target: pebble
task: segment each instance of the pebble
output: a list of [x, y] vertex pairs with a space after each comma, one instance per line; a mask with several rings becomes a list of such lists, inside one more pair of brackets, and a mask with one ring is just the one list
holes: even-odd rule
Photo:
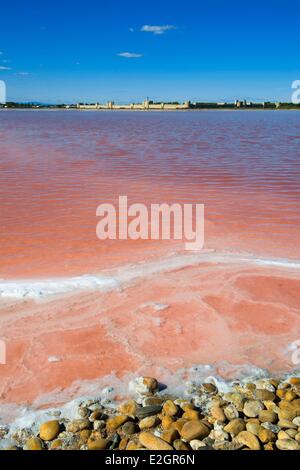
[[42, 440], [45, 441], [50, 441], [56, 438], [60, 431], [60, 425], [58, 421], [57, 420], [53, 420], [44, 423], [40, 425], [39, 431], [39, 435]]
[[258, 400], [249, 400], [245, 402], [243, 409], [243, 413], [248, 417], [257, 417], [262, 410], [264, 409], [264, 405]]
[[294, 385], [299, 385], [300, 383], [300, 377], [293, 377], [291, 378], [290, 379], [290, 383]]
[[217, 404], [213, 404], [211, 407], [210, 411], [212, 416], [217, 420], [223, 422], [226, 420], [226, 417], [222, 408]]
[[243, 410], [245, 399], [243, 395], [239, 393], [229, 392], [230, 393], [225, 393], [224, 398], [226, 400], [234, 404], [236, 408], [239, 412], [243, 411]]
[[129, 382], [129, 391], [134, 394], [137, 395], [152, 395], [158, 388], [158, 383], [156, 379], [151, 377], [145, 377], [141, 376]]
[[239, 450], [300, 450], [300, 378], [296, 381], [280, 381], [273, 379], [263, 379], [245, 384], [237, 381], [231, 385], [231, 392], [223, 393], [212, 383], [206, 383], [199, 386], [196, 382], [190, 385], [190, 398], [176, 397], [166, 390], [158, 392], [158, 381], [151, 377], [138, 377], [130, 385], [134, 398], [129, 398], [118, 405], [107, 397], [83, 400], [74, 411], [72, 421], [64, 417], [63, 409], [51, 411], [52, 420], [46, 421], [39, 426], [39, 430], [27, 428], [11, 429], [7, 426], [0, 425], [0, 438], [3, 449], [26, 450], [164, 450]]
[[137, 424], [131, 421], [127, 421], [129, 422], [125, 422], [122, 427], [122, 432], [127, 436], [134, 434], [137, 432], [138, 432], [138, 428]]
[[174, 402], [170, 400], [167, 400], [164, 404], [162, 410], [165, 415], [170, 416], [175, 416], [178, 412], [178, 408], [176, 404], [174, 404]]
[[107, 420], [106, 425], [106, 426], [108, 433], [112, 433], [113, 432], [128, 420], [128, 416], [126, 415], [117, 415], [112, 417], [111, 417]]
[[278, 426], [280, 426], [280, 428], [295, 429], [297, 429], [297, 425], [296, 425], [291, 421], [284, 419], [278, 421]]
[[224, 425], [224, 430], [230, 434], [232, 434], [234, 437], [246, 428], [246, 424], [243, 419], [239, 418], [236, 418], [232, 420], [225, 426]]
[[275, 397], [275, 394], [272, 392], [268, 390], [264, 389], [256, 389], [253, 394], [255, 399], [263, 401], [269, 400], [270, 401], [274, 401]]
[[43, 450], [43, 444], [41, 440], [37, 437], [32, 437], [26, 441], [26, 443], [24, 447], [24, 450], [28, 450], [32, 451], [39, 450]]
[[263, 428], [262, 428], [258, 435], [259, 438], [262, 443], [266, 443], [277, 440], [276, 439], [276, 434], [271, 431], [267, 429]]
[[260, 450], [260, 443], [258, 439], [255, 435], [248, 431], [242, 431], [236, 436], [236, 440], [240, 443], [246, 446], [252, 450]]
[[149, 416], [151, 417], [146, 417], [142, 419], [139, 423], [139, 427], [141, 430], [146, 429], [148, 429], [154, 427], [158, 424], [158, 418], [155, 416]]
[[96, 409], [93, 411], [92, 412], [89, 417], [89, 421], [93, 422], [97, 420], [101, 419], [102, 415], [103, 414], [102, 409]]
[[81, 430], [90, 428], [91, 424], [89, 420], [85, 418], [81, 419], [78, 419], [74, 420], [69, 423], [68, 424], [66, 428], [68, 432], [75, 433], [81, 431]]
[[163, 416], [161, 422], [162, 428], [165, 430], [167, 430], [171, 428], [176, 421], [170, 416]]
[[87, 446], [89, 450], [105, 450], [108, 444], [108, 440], [103, 438], [93, 439], [92, 437], [90, 438], [89, 438], [87, 442]]
[[175, 450], [189, 450], [189, 448], [187, 444], [180, 439], [176, 439], [173, 443], [173, 446]]
[[296, 440], [290, 439], [278, 439], [275, 444], [276, 444], [276, 447], [280, 450], [300, 450], [300, 445]]
[[121, 414], [126, 415], [132, 418], [135, 418], [137, 410], [137, 404], [134, 400], [130, 400], [126, 402], [125, 402], [120, 405], [118, 410]]
[[277, 414], [273, 411], [269, 410], [263, 410], [259, 412], [259, 420], [262, 422], [267, 422], [274, 423], [276, 422], [278, 418]]
[[201, 448], [206, 446], [207, 445], [200, 440], [196, 439], [193, 440], [189, 442], [190, 447], [194, 450], [199, 450]]
[[235, 406], [232, 404], [229, 405], [223, 408], [224, 413], [227, 419], [230, 421], [239, 417], [239, 413]]
[[172, 444], [174, 440], [176, 440], [179, 436], [178, 431], [174, 429], [168, 429], [170, 430], [163, 431], [159, 437], [170, 444]]
[[155, 415], [161, 411], [162, 407], [162, 405], [148, 405], [150, 406], [145, 406], [137, 409], [136, 413], [136, 417], [140, 419], [141, 419], [148, 416]]
[[197, 410], [191, 409], [186, 409], [182, 416], [182, 419], [191, 420], [199, 420], [199, 412]]
[[50, 450], [61, 450], [63, 447], [63, 440], [61, 439], [56, 439], [52, 441], [50, 446]]
[[150, 450], [173, 450], [173, 448], [170, 444], [149, 432], [142, 432], [139, 436], [139, 440], [141, 444], [145, 447]]
[[247, 422], [246, 425], [246, 430], [257, 436], [259, 435], [259, 432], [263, 429], [264, 429], [260, 424], [252, 422]]
[[193, 421], [186, 422], [183, 426], [180, 432], [181, 437], [187, 441], [190, 441], [197, 438], [202, 439], [209, 435], [210, 431], [210, 430], [205, 424], [200, 421], [192, 420]]

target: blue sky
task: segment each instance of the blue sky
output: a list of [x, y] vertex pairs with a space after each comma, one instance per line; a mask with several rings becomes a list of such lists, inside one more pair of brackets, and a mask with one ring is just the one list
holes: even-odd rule
[[139, 101], [148, 96], [155, 100], [181, 100], [188, 99], [201, 101], [242, 99], [265, 100], [269, 99], [290, 100], [292, 80], [300, 79], [300, 25], [299, 2], [288, 0], [234, 1], [216, 0], [212, 2], [197, 0], [174, 1], [140, 0], [87, 0], [83, 2], [64, 0], [11, 0], [1, 3], [0, 56], [0, 79], [6, 82], [8, 99], [22, 101], [31, 100], [49, 102], [105, 101], [111, 99], [120, 102]]

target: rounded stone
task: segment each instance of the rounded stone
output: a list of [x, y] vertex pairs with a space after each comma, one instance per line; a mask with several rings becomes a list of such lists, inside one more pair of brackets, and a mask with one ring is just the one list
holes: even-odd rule
[[89, 429], [91, 425], [90, 421], [88, 419], [84, 418], [82, 419], [78, 419], [74, 420], [69, 423], [68, 424], [66, 428], [68, 432], [75, 433], [80, 431], [84, 429]]
[[236, 440], [240, 443], [248, 447], [249, 449], [254, 450], [260, 450], [260, 443], [258, 439], [255, 435], [248, 431], [242, 431], [236, 436]]
[[145, 447], [150, 450], [172, 450], [173, 448], [170, 444], [151, 433], [149, 432], [142, 432], [139, 436], [139, 440], [141, 444]]
[[141, 376], [129, 382], [129, 390], [133, 393], [139, 395], [143, 395], [148, 396], [153, 394], [158, 388], [158, 383], [156, 379], [152, 377], [147, 377]]
[[100, 438], [94, 439], [91, 437], [90, 437], [87, 442], [88, 449], [91, 450], [105, 450], [108, 444], [108, 440], [103, 438]]
[[226, 419], [223, 409], [217, 404], [213, 404], [210, 409], [210, 412], [213, 417], [214, 418], [219, 421], [224, 422]]
[[166, 430], [170, 429], [175, 422], [173, 418], [170, 416], [163, 416], [161, 422], [161, 424], [163, 429]]
[[187, 409], [184, 413], [183, 412], [182, 419], [189, 420], [199, 420], [199, 412], [195, 410], [191, 409]]
[[61, 439], [56, 439], [51, 442], [50, 450], [61, 450], [63, 446], [63, 440]]
[[60, 425], [58, 421], [57, 420], [53, 420], [41, 424], [39, 430], [39, 434], [40, 438], [44, 441], [50, 441], [56, 438], [60, 431]]
[[106, 424], [107, 430], [108, 433], [112, 433], [128, 420], [128, 416], [126, 415], [117, 415], [113, 416], [108, 419]]
[[129, 438], [127, 437], [123, 437], [125, 438], [122, 438], [119, 444], [119, 449], [121, 450], [125, 450], [129, 441]]
[[275, 394], [272, 392], [268, 390], [264, 389], [256, 389], [253, 394], [255, 398], [255, 399], [264, 401], [268, 400], [269, 401], [274, 401], [275, 397]]
[[200, 440], [196, 439], [193, 440], [189, 442], [190, 447], [194, 450], [198, 450], [202, 447], [205, 447], [206, 445], [205, 443]]
[[32, 437], [26, 441], [26, 443], [24, 447], [24, 450], [34, 451], [39, 450], [43, 450], [43, 444], [41, 440], [37, 437]]
[[280, 419], [278, 422], [278, 426], [283, 429], [297, 429], [297, 425], [296, 425], [291, 421], [284, 419]]
[[296, 398], [297, 396], [297, 394], [292, 390], [288, 390], [285, 395], [285, 400], [289, 402], [290, 402]]
[[151, 428], [157, 425], [158, 421], [157, 417], [155, 416], [150, 416], [144, 418], [138, 423], [140, 430], [147, 429]]
[[141, 444], [138, 442], [134, 440], [130, 440], [132, 441], [129, 441], [126, 447], [126, 450], [137, 450], [141, 449]]
[[122, 403], [119, 407], [119, 409], [118, 409], [121, 414], [126, 415], [132, 418], [133, 418], [136, 416], [137, 408], [137, 403], [133, 400], [129, 400], [129, 401]]
[[179, 436], [178, 431], [174, 429], [170, 429], [162, 432], [160, 438], [161, 436], [161, 440], [162, 439], [170, 444], [172, 444], [174, 440], [176, 440]]
[[229, 422], [224, 428], [225, 431], [234, 436], [235, 436], [241, 432], [241, 431], [245, 430], [246, 426], [246, 425], [243, 419], [239, 418], [236, 418]]
[[129, 421], [125, 423], [124, 423], [122, 427], [122, 432], [126, 435], [131, 435], [136, 433], [138, 429], [136, 423], [132, 422], [133, 421]]
[[300, 416], [295, 417], [292, 421], [293, 423], [294, 424], [299, 427], [300, 427]]
[[265, 422], [276, 423], [278, 419], [278, 418], [277, 414], [273, 411], [269, 410], [263, 410], [259, 412], [259, 419], [261, 422]]
[[201, 440], [208, 436], [210, 432], [210, 430], [204, 423], [200, 421], [192, 420], [193, 421], [186, 422], [183, 426], [180, 432], [181, 437], [187, 441], [190, 441], [194, 439], [199, 439]]
[[79, 432], [80, 440], [83, 444], [85, 444], [89, 438], [91, 434], [92, 431], [87, 429], [85, 429]]
[[229, 405], [223, 408], [223, 410], [226, 417], [229, 421], [233, 420], [239, 417], [239, 413], [235, 406], [232, 404]]
[[243, 408], [245, 399], [242, 394], [235, 392], [229, 392], [224, 395], [224, 398], [228, 401], [234, 404], [236, 408], [239, 412], [243, 411]]
[[202, 386], [203, 390], [208, 393], [215, 393], [217, 392], [217, 388], [214, 384], [208, 383], [203, 383]]
[[258, 436], [261, 442], [264, 443], [271, 442], [276, 440], [276, 435], [271, 431], [266, 429], [262, 429], [259, 433]]
[[102, 410], [101, 409], [97, 409], [95, 410], [91, 413], [89, 417], [89, 421], [93, 422], [101, 419], [101, 418], [103, 414]]
[[293, 385], [299, 385], [300, 383], [300, 377], [293, 377], [291, 378], [290, 379], [290, 383]]
[[174, 403], [172, 400], [167, 400], [164, 404], [162, 409], [164, 414], [168, 416], [175, 416], [178, 412], [178, 408]]
[[190, 449], [187, 444], [180, 439], [176, 439], [173, 443], [173, 447], [177, 450], [190, 450]]
[[249, 400], [245, 402], [243, 409], [243, 413], [248, 417], [257, 417], [262, 410], [264, 409], [264, 405], [258, 400]]
[[188, 420], [182, 419], [184, 418], [180, 418], [171, 426], [175, 429], [180, 433], [181, 430], [187, 421]]
[[280, 450], [300, 450], [300, 444], [296, 441], [292, 439], [280, 439], [276, 441], [276, 447]]
[[260, 431], [262, 430], [262, 426], [260, 424], [251, 422], [247, 422], [249, 423], [246, 423], [246, 430], [251, 433], [257, 436], [258, 436]]

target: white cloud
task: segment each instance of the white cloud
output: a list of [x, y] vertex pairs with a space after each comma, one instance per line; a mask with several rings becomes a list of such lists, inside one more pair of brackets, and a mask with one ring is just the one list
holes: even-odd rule
[[0, 70], [11, 70], [11, 68], [9, 67], [4, 66], [0, 66]]
[[24, 76], [30, 75], [30, 73], [28, 72], [23, 71], [15, 73], [15, 75]]
[[142, 54], [138, 53], [124, 52], [120, 52], [122, 53], [118, 53], [118, 56], [126, 58], [139, 58], [143, 56]]
[[173, 25], [165, 25], [157, 26], [151, 25], [144, 25], [141, 27], [141, 31], [145, 32], [149, 32], [155, 34], [155, 35], [159, 35], [163, 34], [167, 31], [176, 29], [177, 28]]

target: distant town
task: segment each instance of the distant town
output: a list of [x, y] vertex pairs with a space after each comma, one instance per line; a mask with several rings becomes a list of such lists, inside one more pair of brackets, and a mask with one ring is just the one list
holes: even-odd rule
[[212, 109], [300, 109], [300, 104], [296, 104], [289, 102], [270, 101], [260, 102], [256, 102], [236, 99], [234, 102], [196, 102], [186, 101], [182, 103], [176, 101], [172, 102], [157, 102], [147, 99], [140, 103], [120, 104], [113, 101], [109, 101], [103, 104], [97, 102], [95, 103], [58, 104], [49, 104], [33, 102], [22, 103], [14, 102], [7, 102], [4, 104], [0, 104], [0, 108], [5, 109], [66, 109], [89, 110], [162, 110], [170, 111], [173, 110], [194, 110], [201, 109], [205, 110]]

